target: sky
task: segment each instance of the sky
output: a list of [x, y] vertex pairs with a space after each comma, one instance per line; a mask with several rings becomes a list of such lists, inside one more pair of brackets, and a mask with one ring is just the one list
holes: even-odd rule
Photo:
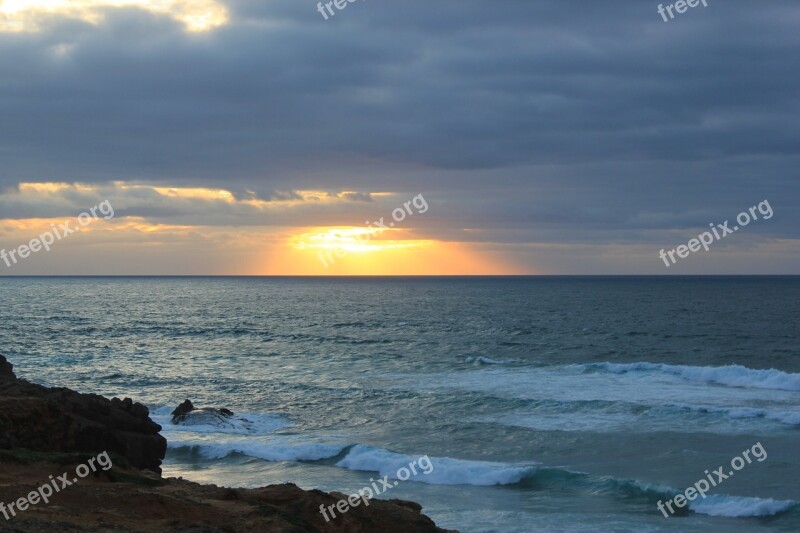
[[[0, 275], [382, 275], [439, 274], [800, 274], [800, 4], [795, 0], [708, 0], [680, 13], [671, 5], [648, 1], [476, 0], [362, 0], [329, 7], [305, 0], [0, 0], [0, 253]], [[740, 228], [701, 247], [691, 241], [725, 224]], [[736, 216], [751, 209], [749, 224], [737, 225]]]

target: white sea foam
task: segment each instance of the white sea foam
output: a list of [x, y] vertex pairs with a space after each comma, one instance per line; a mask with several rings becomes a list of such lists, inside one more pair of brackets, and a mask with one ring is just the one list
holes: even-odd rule
[[[512, 368], [500, 365], [490, 365], [467, 372], [451, 372], [427, 374], [396, 374], [386, 377], [385, 387], [409, 390], [440, 391], [448, 389], [474, 391], [497, 397], [536, 402], [522, 408], [496, 416], [483, 416], [480, 421], [545, 430], [584, 431], [704, 431], [726, 434], [779, 431], [800, 425], [800, 413], [796, 408], [800, 399], [799, 391], [733, 386], [717, 386], [707, 381], [689, 380], [674, 372], [664, 372], [661, 365], [615, 365], [603, 363], [590, 365], [569, 365], [540, 367], [516, 365]], [[762, 379], [761, 384], [791, 384], [785, 373], [783, 381]]]
[[[522, 466], [491, 462], [462, 460], [443, 457], [434, 457], [429, 459], [433, 467], [426, 475], [421, 466], [417, 466], [417, 474], [411, 476], [411, 480], [434, 485], [505, 485], [518, 483], [526, 476], [535, 472], [536, 468], [532, 466]], [[405, 455], [365, 445], [358, 445], [353, 447], [347, 455], [337, 463], [337, 466], [353, 470], [378, 472], [395, 480], [399, 469], [420, 458], [420, 456]]]
[[[420, 456], [406, 455], [367, 445], [356, 445], [335, 465], [349, 470], [377, 472], [392, 479], [397, 479], [397, 471], [415, 461], [416, 474], [409, 470], [411, 480], [436, 485], [477, 485], [481, 486], [514, 484], [536, 471], [535, 467], [528, 465], [522, 466], [491, 462], [462, 460], [443, 457], [430, 458], [430, 465], [424, 461], [420, 464]], [[209, 460], [218, 460], [237, 454], [272, 462], [287, 461], [316, 461], [335, 457], [347, 449], [347, 444], [324, 442], [302, 442], [298, 436], [280, 436], [268, 439], [240, 438], [229, 437], [223, 440], [209, 435], [202, 435], [195, 438], [175, 439], [169, 442], [170, 450], [190, 450]]]
[[792, 425], [796, 426], [800, 424], [800, 411], [796, 410], [782, 410], [748, 407], [720, 408], [704, 406], [686, 406], [694, 410], [723, 413], [733, 419], [743, 419], [762, 418], [779, 422], [783, 424]]
[[163, 426], [162, 433], [167, 439], [169, 448], [173, 450], [188, 449], [199, 453], [201, 457], [211, 460], [224, 458], [236, 453], [268, 461], [314, 461], [334, 457], [342, 452], [350, 443], [308, 442], [296, 436], [275, 434], [276, 431], [292, 426], [292, 422], [280, 415], [259, 413], [237, 413], [227, 421], [225, 426], [207, 425], [172, 425], [171, 420], [171, 408], [158, 408], [152, 418]]
[[603, 433], [623, 431], [651, 432], [656, 431], [691, 432], [708, 432], [722, 434], [742, 434], [780, 429], [783, 425], [800, 426], [800, 414], [797, 410], [744, 407], [722, 407], [679, 404], [668, 404], [661, 406], [650, 406], [627, 402], [598, 405], [582, 402], [559, 402], [556, 406], [548, 404], [501, 414], [483, 415], [471, 418], [471, 421], [534, 429], [545, 431], [589, 431]]
[[474, 358], [470, 357], [465, 358], [465, 363], [472, 363], [475, 365], [479, 365], [483, 364], [490, 365], [499, 365], [510, 364], [515, 361], [509, 360], [498, 360], [483, 356], [479, 356]]
[[658, 372], [674, 375], [689, 381], [703, 382], [738, 387], [800, 391], [800, 374], [788, 373], [774, 369], [762, 370], [752, 369], [739, 365], [728, 365], [719, 367], [658, 364], [654, 363], [642, 362], [622, 364], [605, 362], [578, 366], [587, 369], [600, 369], [617, 374], [622, 374], [630, 372]]
[[266, 435], [278, 430], [293, 426], [291, 421], [279, 415], [259, 413], [237, 413], [229, 419], [225, 420], [225, 426], [211, 425], [178, 425], [172, 424], [171, 408], [163, 407], [155, 410], [151, 416], [154, 421], [162, 426], [162, 433], [169, 441], [171, 435], [180, 435], [194, 433], [200, 434], [209, 433], [216, 433], [236, 435]]
[[481, 356], [477, 358], [477, 362], [484, 364], [509, 364], [513, 362], [512, 360], [498, 360], [483, 356]]
[[197, 439], [170, 440], [169, 445], [170, 449], [187, 449], [198, 452], [203, 458], [211, 460], [224, 458], [236, 453], [271, 462], [288, 461], [315, 461], [334, 457], [339, 454], [345, 449], [347, 445], [320, 443], [308, 443], [294, 442], [289, 439], [254, 440], [234, 439], [222, 441], [213, 441]]
[[[693, 512], [706, 515], [733, 518], [740, 518], [770, 516], [786, 511], [796, 506], [798, 502], [791, 500], [777, 500], [769, 498], [747, 497], [718, 494], [711, 494], [688, 502], [688, 508]], [[682, 493], [675, 488], [657, 484], [646, 483], [636, 480], [623, 480], [615, 478], [608, 478], [615, 485], [622, 485], [627, 484], [635, 487], [643, 493], [657, 494], [663, 500], [669, 500]]]
[[689, 503], [689, 509], [697, 513], [715, 516], [735, 518], [771, 516], [786, 511], [795, 506], [797, 502], [790, 500], [783, 500], [765, 499], [754, 497], [746, 497], [723, 495], [710, 495], [703, 499], [697, 499]]

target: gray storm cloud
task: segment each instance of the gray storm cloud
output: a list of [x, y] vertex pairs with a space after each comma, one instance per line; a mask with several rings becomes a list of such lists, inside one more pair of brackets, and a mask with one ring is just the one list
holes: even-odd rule
[[[268, 198], [277, 191], [311, 190], [354, 191], [343, 211], [286, 212], [276, 222], [283, 224], [356, 222], [369, 210], [370, 190], [425, 194], [438, 207], [429, 218], [429, 232], [443, 238], [480, 239], [497, 243], [660, 243], [668, 234], [730, 216], [750, 204], [769, 197], [779, 215], [758, 231], [766, 239], [797, 239], [800, 198], [798, 180], [800, 57], [800, 7], [792, 0], [759, 3], [740, 1], [712, 2], [665, 25], [653, 3], [614, 1], [600, 3], [507, 1], [500, 3], [443, 1], [368, 2], [323, 21], [314, 2], [228, 0], [228, 22], [208, 32], [190, 32], [178, 19], [134, 8], [108, 9], [100, 23], [54, 17], [39, 32], [0, 32], [0, 188], [32, 181], [107, 183], [116, 180], [180, 186], [225, 188], [240, 198]], [[162, 198], [136, 199], [131, 192], [117, 201], [142, 216], [193, 223], [192, 205]], [[220, 203], [207, 213], [212, 223], [277, 223], [259, 214]], [[15, 204], [0, 196], [0, 218], [29, 214], [34, 204]], [[42, 199], [42, 214], [65, 207], [65, 199]]]

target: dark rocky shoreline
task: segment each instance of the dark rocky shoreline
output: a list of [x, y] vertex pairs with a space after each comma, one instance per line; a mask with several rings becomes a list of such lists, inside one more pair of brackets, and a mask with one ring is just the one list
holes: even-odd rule
[[113, 469], [97, 471], [54, 495], [48, 504], [40, 503], [8, 519], [0, 513], [0, 531], [172, 531], [213, 532], [218, 531], [335, 532], [445, 532], [422, 513], [419, 504], [398, 500], [371, 500], [369, 506], [360, 506], [328, 523], [319, 512], [320, 505], [334, 505], [347, 495], [303, 490], [292, 484], [270, 486], [257, 489], [232, 489], [161, 477], [161, 465], [168, 444], [160, 434], [161, 427], [150, 419], [147, 407], [128, 399], [107, 399], [99, 395], [83, 394], [64, 388], [47, 388], [15, 377], [12, 365], [0, 355], [0, 502], [13, 502], [48, 482], [49, 477], [72, 471], [95, 455], [106, 451], [113, 460]]

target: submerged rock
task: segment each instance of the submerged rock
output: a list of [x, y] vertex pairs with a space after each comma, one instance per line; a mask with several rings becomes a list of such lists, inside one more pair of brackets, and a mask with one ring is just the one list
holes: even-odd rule
[[[228, 409], [222, 408], [195, 408], [191, 401], [187, 399], [172, 412], [172, 424], [179, 425], [208, 425], [220, 427], [229, 427], [234, 426], [233, 421], [234, 413]], [[244, 419], [239, 420], [246, 422]]]

